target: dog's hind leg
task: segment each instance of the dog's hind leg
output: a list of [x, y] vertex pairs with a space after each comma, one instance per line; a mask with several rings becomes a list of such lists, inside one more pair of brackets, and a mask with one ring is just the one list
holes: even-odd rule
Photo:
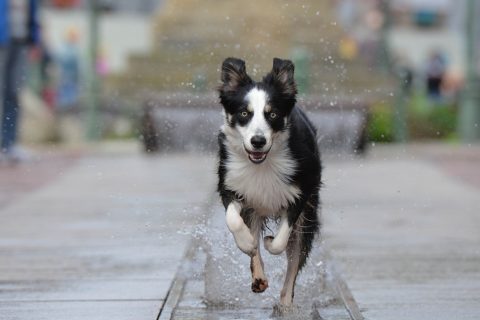
[[305, 212], [300, 216], [295, 225], [288, 242], [286, 250], [287, 259], [288, 263], [285, 281], [280, 296], [280, 301], [282, 305], [287, 307], [291, 306], [293, 301], [295, 284], [298, 273], [304, 265], [311, 250], [313, 240], [318, 230], [318, 220], [316, 214], [316, 208], [307, 208], [308, 218], [305, 218]]
[[[264, 266], [263, 261], [261, 257], [260, 250], [259, 246], [258, 246], [255, 253], [251, 258], [250, 266], [252, 275], [252, 283], [251, 288], [253, 292], [258, 293], [265, 291], [268, 287], [268, 281], [264, 273]], [[249, 221], [251, 222], [249, 226], [253, 233], [257, 243], [261, 233], [263, 222], [263, 218], [253, 216]]]
[[280, 302], [282, 306], [288, 307], [292, 305], [294, 294], [294, 288], [298, 272], [299, 272], [302, 260], [304, 261], [306, 258], [301, 249], [302, 245], [301, 243], [302, 239], [301, 235], [296, 232], [295, 231], [292, 233], [286, 248], [286, 254], [288, 263], [287, 266], [287, 270], [285, 280], [280, 296]]

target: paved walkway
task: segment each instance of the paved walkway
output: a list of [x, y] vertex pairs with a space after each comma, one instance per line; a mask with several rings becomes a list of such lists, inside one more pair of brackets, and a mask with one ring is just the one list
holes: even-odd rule
[[[178, 271], [190, 242], [192, 232], [207, 216], [215, 180], [215, 163], [208, 157], [181, 155], [146, 157], [130, 152], [121, 152], [60, 158], [54, 161], [33, 163], [17, 168], [13, 177], [11, 168], [0, 167], [0, 191], [9, 190], [9, 185], [15, 185], [16, 191], [0, 199], [0, 319], [156, 319], [167, 297], [172, 296], [172, 281], [178, 278]], [[449, 146], [411, 146], [407, 148], [375, 147], [367, 158], [351, 160], [327, 159], [325, 174], [325, 187], [322, 193], [325, 243], [342, 271], [366, 319], [480, 319], [480, 307], [480, 187], [478, 170], [479, 148], [461, 148]], [[209, 278], [197, 270], [191, 283], [181, 290], [178, 318], [208, 318], [213, 313], [187, 315], [193, 303], [198, 308], [205, 283]], [[320, 307], [320, 315], [326, 319], [344, 319], [335, 305], [332, 310]], [[241, 318], [241, 313], [225, 310], [214, 316], [221, 319]], [[271, 283], [273, 288], [281, 278], [274, 276]], [[40, 168], [48, 169], [49, 175], [39, 172]], [[274, 295], [273, 291], [268, 296], [268, 304]]]
[[29, 164], [20, 166], [10, 165], [7, 166], [5, 163], [0, 163], [0, 208], [5, 206], [9, 203], [14, 201], [22, 196], [27, 195], [31, 192], [52, 181], [70, 168], [80, 156], [80, 152], [70, 152], [50, 150], [44, 150], [40, 155], [35, 154]]
[[[190, 238], [189, 231], [202, 215], [201, 209], [213, 186], [213, 163], [202, 158], [188, 156], [148, 157], [124, 154], [105, 156], [91, 156], [80, 159], [69, 168], [59, 167], [57, 177], [44, 184], [37, 183], [44, 178], [33, 171], [35, 163], [28, 164], [23, 169], [17, 168], [17, 172], [28, 176], [19, 177], [23, 181], [32, 180], [24, 186], [38, 185], [36, 189], [27, 194], [18, 194], [15, 200], [0, 206], [0, 319], [156, 319]], [[3, 167], [0, 171], [0, 176], [5, 176], [10, 169]], [[6, 188], [7, 180], [1, 179], [2, 190]]]
[[351, 290], [366, 319], [388, 320], [393, 319], [463, 319], [480, 320], [480, 147], [468, 147], [428, 145], [415, 145], [407, 147], [374, 147], [367, 159], [350, 162], [331, 162], [326, 169], [325, 189], [323, 194], [325, 218], [326, 241], [333, 250], [333, 256], [339, 260]]

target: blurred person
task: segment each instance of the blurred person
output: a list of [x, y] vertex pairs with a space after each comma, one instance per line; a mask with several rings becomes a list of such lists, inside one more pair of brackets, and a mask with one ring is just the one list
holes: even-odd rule
[[358, 45], [356, 40], [352, 37], [348, 35], [344, 35], [346, 36], [343, 36], [339, 43], [338, 52], [341, 58], [344, 60], [352, 61], [357, 58], [358, 54]]
[[57, 59], [59, 68], [59, 81], [57, 95], [57, 107], [61, 109], [65, 109], [74, 107], [78, 105], [79, 97], [80, 69], [79, 62], [78, 33], [77, 29], [73, 28], [68, 29], [65, 38], [64, 46]]
[[104, 76], [108, 75], [109, 71], [107, 52], [105, 48], [101, 47], [97, 55], [96, 64], [96, 71], [98, 75], [103, 77]]
[[47, 104], [52, 111], [55, 104], [55, 91], [53, 83], [52, 69], [53, 65], [53, 59], [49, 49], [44, 40], [40, 44], [39, 62], [40, 66], [41, 90], [41, 94], [43, 99]]
[[45, 38], [46, 32], [44, 32], [43, 25], [39, 25], [41, 36], [35, 50], [30, 50], [29, 60], [30, 64], [34, 65], [36, 69], [38, 81], [37, 92], [45, 103], [46, 103], [50, 111], [53, 111], [55, 99], [54, 80], [54, 63], [48, 43], [48, 39]]
[[39, 42], [33, 50], [29, 50], [28, 59], [28, 70], [27, 68], [29, 89], [42, 98], [42, 99], [47, 105], [50, 111], [53, 111], [55, 98], [54, 93], [53, 78], [53, 63], [49, 48], [41, 25], [39, 25], [42, 37], [40, 37]]
[[460, 102], [462, 88], [464, 87], [465, 83], [462, 70], [456, 69], [451, 69], [446, 72], [444, 77], [442, 89], [443, 96], [450, 101], [456, 103]]
[[446, 60], [443, 55], [439, 52], [433, 52], [430, 56], [427, 62], [426, 69], [426, 84], [427, 94], [430, 99], [436, 101], [442, 98], [442, 87], [446, 70]]
[[[3, 100], [4, 74], [5, 63], [6, 51], [5, 45], [7, 41], [8, 37], [7, 30], [8, 32], [8, 25], [7, 10], [8, 0], [0, 0], [0, 117], [2, 117], [3, 104], [1, 104]], [[0, 143], [1, 141], [1, 134], [0, 136]], [[1, 157], [1, 151], [0, 154]]]
[[38, 20], [37, 21], [39, 1], [35, 0], [0, 0], [0, 45], [2, 53], [3, 65], [0, 76], [1, 80], [2, 101], [1, 102], [2, 114], [0, 128], [0, 154], [2, 159], [13, 162], [21, 161], [25, 158], [25, 154], [17, 146], [17, 130], [20, 110], [19, 97], [19, 93], [25, 81], [26, 76], [27, 52], [28, 47], [37, 44], [39, 39], [39, 35]]

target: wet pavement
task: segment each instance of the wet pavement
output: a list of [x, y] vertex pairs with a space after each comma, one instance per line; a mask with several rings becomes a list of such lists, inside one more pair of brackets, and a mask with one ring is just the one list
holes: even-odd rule
[[351, 162], [332, 162], [328, 165], [323, 196], [324, 202], [326, 241], [341, 266], [347, 282], [365, 318], [387, 320], [392, 319], [480, 319], [480, 197], [479, 146], [437, 145], [419, 145], [373, 148], [367, 158]]
[[75, 151], [60, 151], [51, 149], [47, 149], [39, 153], [32, 153], [29, 157], [26, 165], [11, 165], [0, 161], [0, 208], [17, 199], [37, 189], [53, 180], [71, 167], [81, 155], [81, 152]]
[[[200, 209], [213, 185], [213, 163], [200, 157], [182, 156], [148, 157], [132, 154], [86, 156], [78, 160], [67, 169], [58, 167], [59, 175], [42, 184], [33, 183], [38, 177], [32, 174], [32, 182], [22, 196], [16, 198], [0, 207], [0, 305], [0, 319], [44, 319], [156, 319], [190, 238], [189, 232], [202, 215]], [[25, 180], [29, 180], [27, 166], [33, 171], [36, 163], [30, 163], [14, 170], [26, 172]], [[2, 179], [1, 186], [6, 187], [6, 182]], [[0, 173], [10, 169], [2, 167]]]
[[[0, 217], [0, 319], [200, 319], [266, 319], [274, 313], [283, 276], [284, 258], [264, 255], [270, 288], [263, 294], [250, 293], [249, 260], [236, 249], [223, 223], [223, 213], [213, 192], [215, 185], [215, 161], [209, 156], [187, 155], [165, 155], [146, 157], [131, 150], [114, 153], [92, 153], [56, 161], [29, 163], [15, 169], [0, 167]], [[382, 147], [374, 147], [366, 158], [327, 157], [323, 192], [324, 241], [318, 243], [306, 269], [301, 275], [296, 293], [296, 310], [283, 318], [351, 319], [346, 308], [358, 305], [365, 319], [480, 319], [480, 218], [480, 187], [477, 163], [480, 151], [479, 147], [435, 146]], [[11, 184], [15, 192], [4, 194]]]

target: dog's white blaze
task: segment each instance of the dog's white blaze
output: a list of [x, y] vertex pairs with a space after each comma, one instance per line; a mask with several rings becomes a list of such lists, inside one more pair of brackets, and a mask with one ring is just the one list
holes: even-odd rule
[[272, 131], [265, 118], [265, 113], [269, 107], [267, 104], [267, 93], [263, 90], [261, 90], [255, 87], [246, 94], [245, 99], [248, 104], [247, 110], [253, 113], [253, 117], [245, 127], [239, 127], [238, 129], [241, 133], [243, 137], [245, 146], [246, 146], [251, 150], [253, 150], [253, 147], [250, 142], [251, 138], [255, 135], [260, 135], [266, 137], [266, 144], [263, 150], [267, 150], [270, 148], [272, 141]]
[[227, 168], [225, 179], [225, 184], [227, 188], [243, 196], [247, 204], [256, 210], [258, 214], [265, 215], [275, 215], [283, 208], [294, 202], [300, 195], [300, 191], [298, 187], [292, 184], [287, 177], [294, 175], [296, 168], [296, 162], [291, 156], [287, 145], [289, 136], [288, 131], [276, 133], [273, 137], [273, 143], [265, 161], [261, 164], [253, 164], [248, 158], [248, 156], [243, 146], [242, 135], [236, 129], [227, 125], [222, 128], [226, 136], [227, 149], [229, 153], [226, 163]]

